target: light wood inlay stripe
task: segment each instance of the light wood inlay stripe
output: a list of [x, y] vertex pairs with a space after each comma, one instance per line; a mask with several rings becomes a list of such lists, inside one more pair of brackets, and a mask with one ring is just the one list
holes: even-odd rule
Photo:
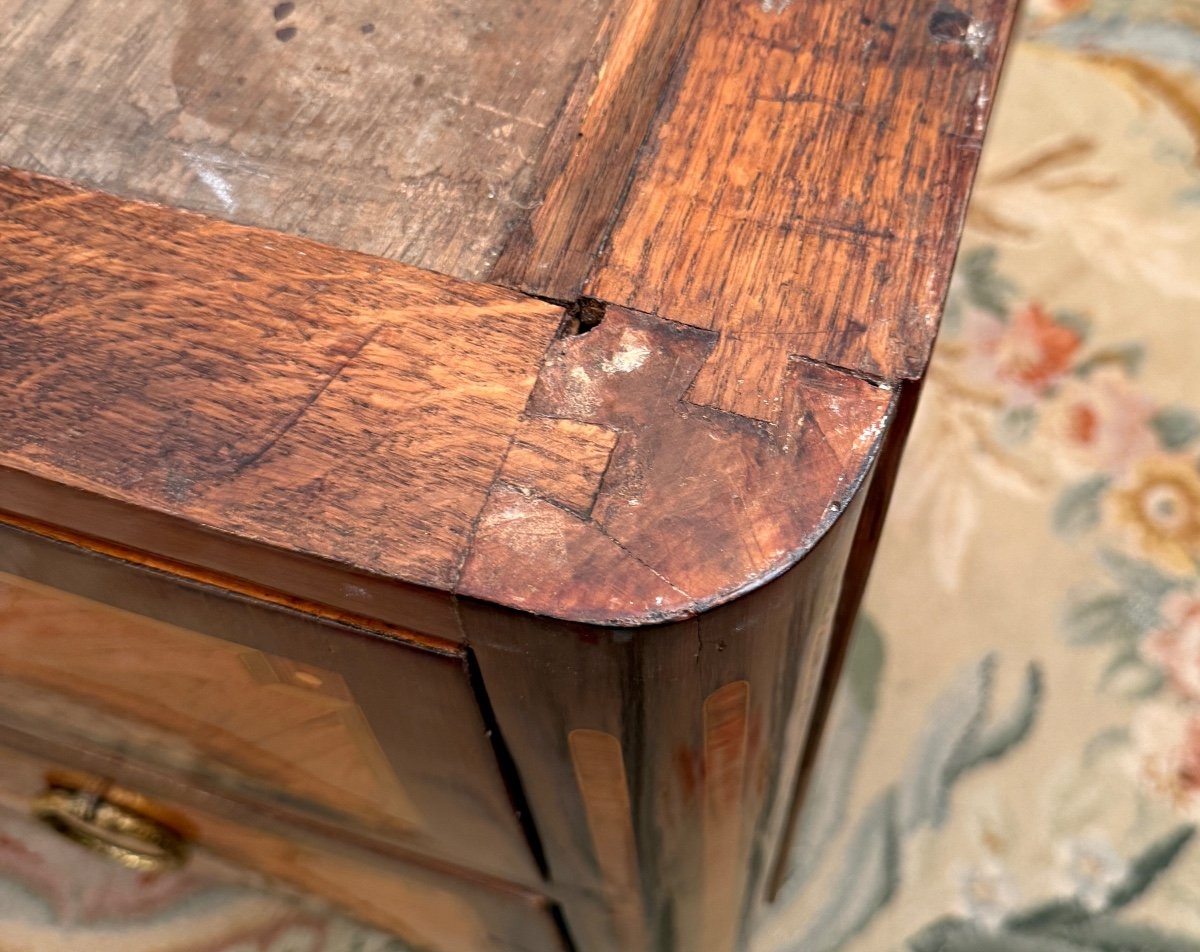
[[726, 684], [708, 696], [703, 707], [704, 757], [704, 858], [703, 863], [702, 940], [704, 950], [726, 950], [734, 947], [738, 926], [738, 906], [729, 901], [730, 896], [738, 895], [744, 846], [743, 819], [748, 733], [750, 684], [743, 680]]
[[577, 783], [586, 809], [588, 827], [621, 944], [620, 948], [626, 952], [644, 952], [648, 947], [628, 785], [620, 742], [612, 734], [590, 729], [576, 729], [569, 733], [569, 746]]

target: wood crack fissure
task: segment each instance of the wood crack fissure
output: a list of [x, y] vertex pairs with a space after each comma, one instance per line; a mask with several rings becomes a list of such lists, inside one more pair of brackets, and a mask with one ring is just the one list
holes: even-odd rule
[[301, 419], [373, 340], [381, 330], [383, 325], [378, 325], [370, 330], [355, 349], [304, 401], [285, 421], [278, 431], [274, 434], [258, 449], [237, 459], [235, 463], [235, 473], [239, 473], [252, 466], [263, 458]]
[[893, 390], [900, 381], [871, 374], [864, 371], [846, 367], [842, 365], [806, 355], [797, 353], [788, 353], [788, 360], [799, 362], [852, 377], [878, 389], [889, 391]]

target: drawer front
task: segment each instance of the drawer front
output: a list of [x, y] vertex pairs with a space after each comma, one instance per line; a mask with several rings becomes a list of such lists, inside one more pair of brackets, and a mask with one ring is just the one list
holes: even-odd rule
[[540, 879], [484, 723], [464, 656], [452, 647], [440, 650], [394, 640], [181, 580], [24, 532], [6, 530], [0, 542], [0, 721], [26, 732], [120, 755], [201, 787], [403, 844], [424, 854], [525, 883]]
[[[28, 814], [45, 810], [48, 790], [60, 798], [79, 794], [121, 820], [182, 836], [183, 869], [205, 865], [206, 854], [214, 854], [245, 869], [338, 905], [365, 922], [391, 932], [415, 948], [435, 952], [565, 952], [549, 903], [543, 897], [517, 888], [453, 877], [439, 871], [364, 852], [339, 852], [339, 847], [298, 836], [260, 830], [212, 807], [219, 800], [210, 797], [205, 808], [115, 785], [103, 776], [63, 767], [58, 761], [0, 745], [0, 809]], [[110, 823], [89, 825], [89, 839], [107, 838]], [[123, 849], [137, 847], [137, 838], [126, 831], [115, 838]], [[9, 744], [18, 736], [7, 732], [2, 739]], [[101, 852], [95, 844], [78, 848]]]

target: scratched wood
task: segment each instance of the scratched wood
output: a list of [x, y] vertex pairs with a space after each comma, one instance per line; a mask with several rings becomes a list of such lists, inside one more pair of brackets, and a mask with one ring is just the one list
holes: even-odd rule
[[796, 566], [766, 586], [691, 620], [634, 630], [563, 624], [473, 600], [462, 601], [462, 616], [502, 731], [521, 776], [545, 846], [548, 867], [577, 945], [588, 952], [668, 950], [672, 952], [731, 952], [746, 948], [746, 912], [754, 906], [778, 832], [778, 817], [791, 801], [795, 766], [808, 740], [808, 728], [858, 514], [857, 500]]
[[[124, 504], [128, 514], [65, 527], [214, 569], [196, 540], [219, 536], [407, 584], [485, 597], [541, 614], [626, 624], [692, 614], [778, 572], [803, 552], [851, 498], [886, 424], [892, 397], [888, 389], [811, 362], [793, 361], [778, 397], [783, 424], [775, 427], [693, 406], [686, 397], [718, 336], [614, 307], [593, 332], [552, 341], [563, 315], [559, 308], [481, 285], [470, 285], [304, 241], [81, 191], [49, 180], [9, 172], [4, 178], [0, 247], [1, 367], [11, 385], [0, 391], [0, 472]], [[8, 492], [0, 506], [49, 523], [65, 519], [61, 491], [38, 496]], [[241, 559], [234, 573], [303, 596], [280, 568]], [[347, 583], [334, 596], [368, 615], [376, 608], [368, 590]], [[699, 519], [710, 536], [706, 546], [675, 544]], [[160, 533], [151, 516], [176, 518], [177, 533]]]
[[[561, 317], [559, 308], [494, 288], [467, 284], [384, 261], [158, 207], [126, 202], [19, 173], [0, 173], [0, 432], [0, 465], [58, 487], [71, 487], [130, 506], [130, 517], [107, 528], [133, 534], [148, 513], [178, 517], [194, 536], [216, 534], [448, 591], [455, 582], [472, 530]], [[193, 543], [181, 538], [167, 554], [194, 561]], [[62, 513], [49, 498], [44, 512], [21, 513], [53, 523]], [[365, 594], [352, 585], [342, 600]]]
[[[795, 0], [619, 0], [578, 13], [585, 26], [552, 51], [526, 46], [531, 71], [559, 61], [556, 107], [527, 125], [544, 100], [471, 99], [509, 114], [522, 165], [500, 192], [523, 207], [487, 219], [461, 214], [461, 234], [438, 234], [412, 196], [395, 224], [444, 243], [445, 262], [419, 257], [398, 238], [383, 253], [577, 305], [564, 309], [492, 286], [470, 284], [295, 238], [141, 206], [9, 172], [0, 178], [0, 433], [0, 508], [93, 538], [84, 545], [121, 548], [146, 569], [223, 578], [232, 599], [259, 585], [265, 598], [303, 602], [336, 644], [334, 619], [355, 615], [459, 642], [497, 763], [529, 848], [580, 952], [729, 952], [747, 946], [749, 919], [771, 895], [845, 643], [938, 317], [1013, 7], [1009, 0]], [[263, 41], [226, 33], [247, 11], [196, 0], [152, 21], [204, 12], [214, 37], [174, 37], [190, 83], [222, 96], [186, 96], [168, 120], [142, 102], [148, 140], [237, 143], [290, 101], [269, 84], [296, 79], [287, 58], [315, 28], [285, 3]], [[287, 193], [309, 213], [269, 223], [351, 244], [355, 229], [335, 200], [319, 216], [301, 187]], [[207, 75], [213, 63], [235, 78], [244, 62], [264, 108], [242, 128], [227, 118], [246, 102]], [[234, 163], [197, 168], [186, 155], [171, 174], [199, 194], [228, 186]], [[27, 77], [0, 98], [26, 136], [37, 94]], [[314, 98], [308, 129], [337, 130], [340, 90]], [[75, 24], [61, 0], [21, 9], [21, 24]], [[390, 127], [362, 145], [390, 178]], [[403, 707], [382, 661], [373, 697]], [[430, 126], [422, 143], [465, 149], [472, 122], [452, 142]], [[152, 56], [127, 84], [154, 90]], [[492, 143], [454, 162], [500, 162]], [[491, 63], [478, 67], [507, 96], [525, 81], [499, 81]], [[113, 56], [158, 42], [139, 34]], [[482, 861], [467, 859], [455, 875], [471, 880]], [[435, 175], [449, 209], [461, 195]], [[64, 57], [82, 48], [70, 30]]]
[[586, 518], [593, 506], [602, 478], [608, 467], [617, 435], [613, 430], [599, 425], [560, 418], [534, 418], [525, 420], [517, 431], [500, 472], [500, 481], [552, 500]]
[[772, 423], [780, 418], [778, 401], [789, 355], [799, 354], [888, 379], [920, 375], [926, 362], [940, 313], [1013, 9], [1011, 0], [963, 0], [952, 5], [932, 0], [870, 0], [866, 2], [768, 0], [707, 4], [639, 166], [604, 257], [587, 284], [588, 295], [720, 332], [720, 340], [692, 389], [692, 401]]
[[[874, 456], [891, 411], [893, 392], [841, 371], [804, 361], [792, 361], [779, 397], [781, 424], [775, 427], [691, 404], [686, 395], [714, 345], [715, 334], [610, 306], [603, 322], [589, 333], [560, 339], [551, 347], [526, 412], [531, 420], [571, 419], [613, 432], [616, 440], [590, 509], [583, 513], [538, 492], [534, 481], [505, 470], [482, 510], [458, 588], [461, 593], [548, 615], [598, 623], [641, 624], [694, 614], [763, 582], [798, 559], [847, 506]], [[578, 460], [591, 450], [593, 429], [576, 436]]]
[[542, 153], [577, 82], [585, 76], [609, 1], [404, 0], [297, 0], [290, 2], [231, 0], [51, 0], [39, 3], [6, 0], [0, 4], [0, 162], [72, 179], [126, 196], [152, 199], [248, 224], [275, 228], [474, 280], [487, 274], [514, 223], [537, 203]]
[[768, 822], [767, 850], [774, 855], [767, 877], [761, 882], [762, 898], [771, 903], [778, 898], [793, 860], [797, 828], [843, 668], [878, 544], [881, 539], [885, 520], [907, 437], [915, 417], [922, 383], [915, 381], [900, 385], [896, 411], [869, 478], [857, 501], [862, 510], [836, 606], [831, 606], [833, 616], [828, 655], [824, 664], [805, 667], [809, 693], [816, 694], [808, 722], [804, 726], [810, 740], [801, 746], [800, 761], [789, 764], [781, 779], [782, 789], [791, 793], [776, 800], [775, 814]]

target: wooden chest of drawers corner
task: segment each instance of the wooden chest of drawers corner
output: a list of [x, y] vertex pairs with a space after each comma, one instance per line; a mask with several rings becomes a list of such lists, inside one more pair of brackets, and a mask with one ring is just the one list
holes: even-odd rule
[[787, 876], [793, 832], [930, 353], [1015, 5], [1011, 0], [762, 0], [465, 1], [454, 18], [436, 0], [323, 0], [260, 7], [217, 0], [50, 0], [13, 9], [13, 42], [0, 45], [0, 800], [114, 860], [155, 869], [208, 849], [327, 899], [431, 952], [736, 952]]

